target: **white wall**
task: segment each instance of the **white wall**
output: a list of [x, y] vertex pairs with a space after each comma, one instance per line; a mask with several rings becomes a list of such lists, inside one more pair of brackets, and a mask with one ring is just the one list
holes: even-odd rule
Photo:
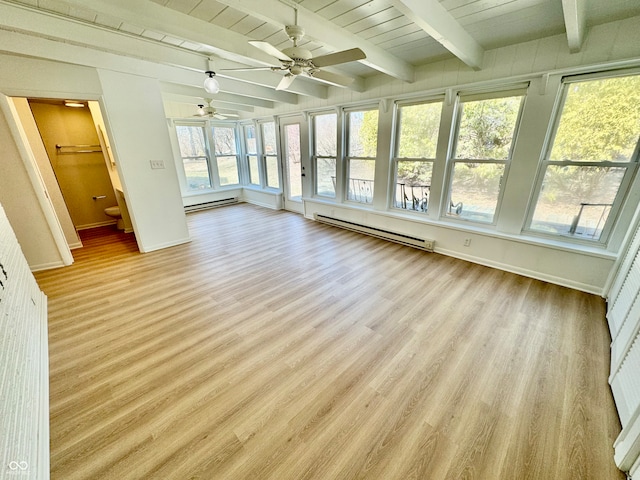
[[[165, 121], [159, 80], [105, 70], [98, 70], [103, 92], [103, 114], [107, 122], [114, 155], [140, 250], [146, 252], [190, 241], [170, 141]], [[164, 168], [152, 170], [150, 161], [160, 161], [164, 163]]]

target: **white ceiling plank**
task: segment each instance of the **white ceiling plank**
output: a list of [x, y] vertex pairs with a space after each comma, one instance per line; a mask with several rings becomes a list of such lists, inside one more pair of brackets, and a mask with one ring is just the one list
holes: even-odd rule
[[146, 29], [160, 32], [166, 35], [204, 44], [208, 46], [211, 52], [220, 57], [249, 64], [268, 65], [272, 62], [271, 58], [248, 44], [248, 38], [242, 35], [219, 26], [159, 5], [149, 0], [138, 0], [134, 2], [130, 0], [65, 0], [69, 4], [92, 9], [99, 13], [123, 18], [127, 18], [128, 22], [142, 27]]
[[171, 0], [165, 3], [165, 6], [188, 14], [202, 1], [199, 0]]
[[585, 3], [584, 0], [562, 0], [562, 4], [566, 31], [569, 49], [571, 53], [576, 53], [581, 50], [585, 35], [586, 27]]
[[[345, 26], [346, 30], [359, 34], [363, 31], [377, 26], [380, 27], [386, 31], [392, 32], [394, 28], [390, 21], [401, 19], [405, 25], [411, 22], [396, 9], [392, 7], [388, 8], [369, 16], [363, 16], [351, 23]], [[368, 38], [364, 36], [361, 38]], [[382, 25], [386, 25], [383, 28]]]
[[227, 7], [216, 2], [200, 2], [191, 12], [190, 10], [189, 15], [208, 22], [212, 21], [222, 10]]
[[[354, 23], [362, 19], [368, 18], [379, 15], [384, 11], [390, 8], [388, 0], [370, 0], [356, 8], [353, 8], [341, 15], [332, 19], [332, 21], [339, 26], [345, 27]], [[400, 15], [395, 8], [395, 16]]]
[[475, 69], [480, 69], [483, 60], [484, 50], [450, 14], [437, 0], [394, 0], [394, 5], [405, 15], [467, 65]]
[[[415, 73], [412, 65], [388, 53], [371, 43], [343, 29], [319, 15], [302, 7], [298, 7], [298, 24], [304, 28], [306, 35], [321, 42], [335, 51], [358, 47], [366, 53], [367, 58], [360, 62], [388, 75], [409, 82], [413, 82]], [[292, 25], [295, 17], [293, 8], [278, 1], [270, 0], [217, 0], [221, 3], [228, 5], [269, 22], [277, 24], [281, 26]]]
[[210, 22], [216, 25], [220, 26], [226, 29], [232, 29], [233, 26], [244, 18], [247, 14], [233, 8], [227, 7]]
[[[52, 50], [35, 48], [39, 37], [22, 34], [23, 40], [17, 44], [22, 46], [12, 53], [27, 54], [36, 57], [101, 68], [155, 77], [161, 80], [174, 81], [177, 77], [186, 84], [201, 86], [205, 76], [203, 72], [209, 68], [209, 61], [205, 56], [147, 40], [142, 37], [134, 37], [63, 18], [52, 14], [40, 12], [30, 8], [0, 3], [0, 31], [16, 30], [21, 31], [32, 30], [47, 38]], [[244, 95], [253, 95], [258, 99], [274, 102], [296, 104], [298, 99], [294, 92], [277, 92], [268, 87], [246, 83], [229, 77], [219, 79], [221, 90], [225, 93]], [[66, 46], [70, 47], [68, 56], [55, 54]], [[2, 50], [10, 52], [10, 43], [3, 44]], [[103, 50], [107, 57], [99, 57], [99, 50]], [[320, 91], [320, 98], [326, 98], [324, 92]], [[83, 50], [71, 50], [71, 45]], [[309, 90], [305, 94], [313, 96], [313, 91]], [[265, 104], [261, 101], [255, 106], [261, 106]], [[136, 57], [129, 57], [133, 51]], [[178, 69], [185, 74], [177, 74]], [[104, 65], [107, 60], [110, 66]], [[105, 45], [110, 49], [107, 53]], [[93, 56], [89, 52], [96, 52]]]
[[366, 22], [357, 22], [354, 24], [348, 26], [347, 29], [368, 40], [369, 40], [388, 31], [392, 31], [412, 24], [410, 20], [400, 14], [398, 17], [392, 20], [380, 23], [369, 27]]

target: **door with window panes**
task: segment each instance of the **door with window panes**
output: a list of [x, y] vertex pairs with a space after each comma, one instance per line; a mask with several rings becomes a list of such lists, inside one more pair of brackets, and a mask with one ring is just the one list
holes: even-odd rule
[[298, 213], [303, 213], [303, 205], [302, 201], [303, 189], [303, 180], [307, 178], [302, 154], [303, 150], [301, 139], [301, 120], [299, 117], [283, 119], [280, 122], [280, 138], [282, 166], [283, 190], [284, 209]]

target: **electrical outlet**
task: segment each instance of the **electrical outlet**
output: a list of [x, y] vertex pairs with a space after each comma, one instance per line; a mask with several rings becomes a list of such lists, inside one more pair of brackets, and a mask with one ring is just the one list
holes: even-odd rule
[[162, 160], [150, 160], [150, 164], [152, 169], [163, 169], [165, 168], [164, 161]]
[[466, 247], [469, 247], [471, 243], [471, 238], [465, 238], [464, 241], [463, 245]]

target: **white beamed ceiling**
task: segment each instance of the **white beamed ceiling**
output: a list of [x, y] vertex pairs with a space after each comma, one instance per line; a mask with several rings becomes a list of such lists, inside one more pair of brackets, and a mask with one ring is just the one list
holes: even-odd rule
[[[280, 49], [292, 46], [282, 26], [295, 23], [295, 5], [299, 24], [308, 32], [300, 44], [316, 56], [355, 47], [365, 50], [368, 59], [326, 69], [356, 78], [351, 89], [363, 91], [366, 77], [380, 73], [408, 82], [413, 81], [414, 68], [444, 59], [457, 57], [472, 68], [480, 68], [484, 51], [562, 33], [567, 35], [567, 49], [578, 53], [589, 27], [640, 15], [640, 0], [275, 0], [0, 0], [0, 7], [6, 11], [0, 18], [0, 29], [123, 56], [137, 58], [194, 73], [212, 67], [220, 76], [222, 92], [227, 94], [227, 108], [233, 109], [233, 101], [243, 95], [248, 98], [237, 105], [262, 107], [267, 102], [295, 102], [298, 95], [326, 98], [330, 86], [307, 79], [296, 80], [287, 96], [274, 90], [283, 74], [268, 71], [246, 72], [224, 71], [231, 68], [277, 65], [277, 61], [248, 44], [249, 40], [267, 41]], [[185, 97], [185, 103], [192, 101], [199, 86], [190, 78], [186, 85], [192, 88]], [[167, 87], [167, 94], [173, 102], [179, 101], [181, 90]], [[49, 28], [47, 18], [53, 23], [70, 22], [73, 28]], [[181, 75], [159, 79], [168, 85]], [[0, 46], [0, 50], [20, 54], [24, 53]], [[96, 38], [85, 32], [96, 30]]]

